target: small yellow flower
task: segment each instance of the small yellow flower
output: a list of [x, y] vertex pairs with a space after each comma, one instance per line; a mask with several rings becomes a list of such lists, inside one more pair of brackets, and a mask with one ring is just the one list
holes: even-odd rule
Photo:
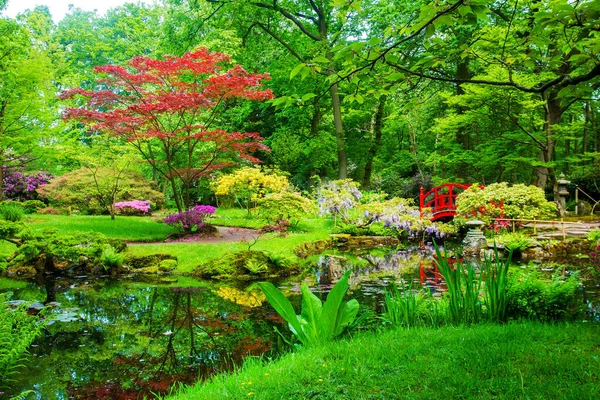
[[249, 381], [249, 382], [246, 383], [249, 385], [251, 385], [253, 383]]
[[250, 396], [254, 395], [254, 392], [248, 392], [248, 394], [246, 395]]
[[266, 373], [263, 375], [268, 376], [269, 376], [269, 373]]
[[323, 380], [324, 379], [320, 378], [319, 377], [318, 382], [323, 382]]
[[342, 366], [341, 370], [344, 371], [345, 370]]

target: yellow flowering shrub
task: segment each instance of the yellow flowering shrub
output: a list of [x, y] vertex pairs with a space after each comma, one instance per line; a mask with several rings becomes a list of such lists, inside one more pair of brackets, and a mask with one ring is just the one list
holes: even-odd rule
[[257, 168], [242, 168], [231, 174], [221, 176], [213, 182], [212, 187], [216, 196], [234, 198], [237, 203], [250, 210], [259, 199], [263, 198], [268, 194], [285, 192], [290, 187], [287, 177], [273, 173], [268, 174], [263, 172]]

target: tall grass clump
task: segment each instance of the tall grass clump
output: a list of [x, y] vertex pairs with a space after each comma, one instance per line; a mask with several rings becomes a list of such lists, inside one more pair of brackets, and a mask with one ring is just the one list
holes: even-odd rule
[[512, 251], [510, 251], [506, 261], [502, 262], [499, 257], [497, 249], [494, 249], [494, 257], [491, 259], [485, 256], [482, 268], [482, 276], [485, 280], [484, 291], [485, 295], [486, 313], [488, 320], [495, 322], [504, 322], [506, 319], [506, 313], [508, 302], [508, 295], [509, 281], [508, 272], [512, 255]]
[[470, 263], [463, 263], [459, 261], [452, 266], [446, 253], [442, 254], [439, 247], [435, 246], [436, 252], [435, 261], [447, 285], [448, 317], [449, 321], [454, 324], [467, 324], [477, 323], [485, 319], [494, 322], [505, 322], [507, 317], [507, 308], [509, 301], [509, 277], [508, 273], [512, 254], [512, 250], [505, 261], [501, 260], [496, 248], [493, 257], [485, 257], [479, 268]]
[[483, 304], [480, 298], [480, 294], [482, 290], [482, 280], [475, 267], [471, 264], [464, 264], [458, 260], [452, 267], [446, 253], [442, 254], [438, 246], [435, 246], [436, 256], [434, 260], [447, 285], [448, 317], [450, 322], [456, 325], [477, 323], [482, 319], [483, 311]]
[[412, 290], [412, 285], [399, 287], [393, 283], [392, 287], [385, 291], [383, 320], [395, 326], [402, 326], [408, 328], [422, 324], [419, 314], [419, 305], [423, 302], [417, 291]]
[[19, 204], [12, 202], [6, 202], [0, 204], [0, 217], [6, 221], [17, 222], [23, 218], [25, 214], [23, 207]]

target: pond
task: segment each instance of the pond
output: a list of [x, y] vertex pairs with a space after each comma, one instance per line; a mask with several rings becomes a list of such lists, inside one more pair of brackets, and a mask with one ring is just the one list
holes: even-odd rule
[[[273, 326], [286, 333], [284, 322], [271, 308], [256, 284], [233, 284], [199, 281], [184, 277], [143, 281], [128, 279], [113, 280], [79, 277], [74, 279], [54, 278], [39, 282], [29, 282], [12, 289], [15, 299], [40, 302], [54, 307], [45, 334], [34, 343], [25, 366], [15, 378], [10, 395], [15, 395], [24, 390], [34, 390], [36, 399], [138, 399], [146, 395], [151, 398], [153, 393], [166, 393], [175, 382], [187, 384], [233, 368], [249, 355], [276, 355], [280, 348]], [[351, 282], [351, 297], [358, 299], [362, 306], [378, 313], [382, 313], [382, 296], [389, 283], [403, 277], [419, 284], [420, 277], [419, 265], [430, 265], [430, 253], [395, 251], [384, 256], [362, 255], [363, 262]], [[300, 282], [282, 281], [276, 284], [298, 303]], [[313, 291], [325, 296], [331, 286], [317, 285], [312, 280]], [[598, 296], [598, 286], [589, 288], [588, 296]]]

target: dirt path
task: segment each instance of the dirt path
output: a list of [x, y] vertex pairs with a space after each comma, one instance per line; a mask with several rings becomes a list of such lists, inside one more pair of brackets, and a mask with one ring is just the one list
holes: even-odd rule
[[192, 235], [176, 239], [170, 239], [160, 242], [127, 242], [127, 245], [132, 246], [155, 245], [159, 244], [164, 245], [169, 245], [187, 243], [197, 243], [202, 244], [207, 243], [239, 242], [254, 240], [258, 235], [258, 231], [254, 229], [231, 227], [225, 227], [217, 226], [218, 233], [212, 236]]

